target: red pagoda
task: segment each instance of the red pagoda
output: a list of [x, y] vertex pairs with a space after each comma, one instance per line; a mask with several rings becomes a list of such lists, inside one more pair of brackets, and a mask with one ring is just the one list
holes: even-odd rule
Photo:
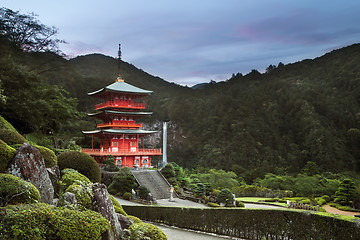
[[[82, 152], [86, 153], [94, 157], [97, 162], [101, 163], [110, 155], [115, 157], [115, 164], [119, 167], [125, 167], [146, 168], [151, 167], [151, 157], [157, 155], [162, 155], [161, 149], [144, 149], [144, 136], [158, 132], [139, 129], [143, 126], [135, 121], [142, 117], [151, 115], [153, 113], [143, 111], [146, 107], [145, 100], [148, 95], [153, 92], [133, 86], [123, 81], [119, 76], [113, 84], [94, 92], [88, 93], [89, 96], [95, 97], [101, 99], [101, 103], [95, 105], [96, 112], [87, 115], [100, 119], [104, 122], [97, 125], [97, 130], [89, 131], [83, 131], [83, 134], [92, 136], [92, 149], [82, 149]], [[94, 137], [100, 138], [100, 149], [94, 149], [93, 142]], [[142, 146], [139, 146], [139, 142], [142, 137]]]

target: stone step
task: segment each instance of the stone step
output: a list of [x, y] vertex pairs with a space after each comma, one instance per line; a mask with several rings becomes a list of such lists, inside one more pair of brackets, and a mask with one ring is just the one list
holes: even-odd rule
[[133, 176], [135, 177], [141, 186], [144, 186], [148, 188], [153, 197], [157, 199], [163, 199], [170, 198], [169, 188], [170, 186], [169, 185], [164, 179], [158, 171], [148, 170], [150, 171], [132, 171]]

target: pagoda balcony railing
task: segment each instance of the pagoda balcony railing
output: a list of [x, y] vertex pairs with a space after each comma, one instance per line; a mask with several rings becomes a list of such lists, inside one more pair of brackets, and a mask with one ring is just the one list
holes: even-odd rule
[[138, 149], [137, 151], [133, 151], [126, 149], [120, 149], [116, 151], [96, 149], [89, 149], [83, 148], [82, 151], [84, 153], [95, 156], [105, 156], [109, 155], [118, 156], [132, 156], [137, 155], [135, 156], [146, 155], [162, 155], [161, 150], [162, 149]]
[[142, 126], [142, 124], [141, 123], [127, 122], [111, 122], [107, 123], [102, 123], [97, 125], [97, 128], [110, 127], [117, 127], [122, 128], [120, 127], [133, 128], [141, 128]]
[[107, 102], [100, 103], [95, 105], [95, 110], [99, 110], [100, 109], [109, 107], [114, 108], [127, 108], [140, 109], [144, 109], [146, 108], [146, 104], [144, 103], [136, 103], [128, 101], [105, 101]]

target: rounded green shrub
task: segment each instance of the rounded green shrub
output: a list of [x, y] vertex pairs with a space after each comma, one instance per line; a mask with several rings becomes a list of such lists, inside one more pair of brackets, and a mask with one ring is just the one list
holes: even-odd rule
[[32, 184], [18, 177], [8, 174], [0, 174], [0, 205], [1, 207], [5, 206], [9, 204], [23, 204], [34, 203], [40, 201], [40, 195], [38, 189]]
[[13, 158], [16, 152], [16, 150], [8, 145], [3, 141], [0, 138], [0, 172], [3, 173], [6, 171], [9, 164]]
[[100, 169], [96, 161], [89, 155], [81, 152], [75, 151], [70, 151], [62, 153], [58, 156], [58, 165], [61, 171], [62, 170], [66, 168], [71, 168], [76, 170], [80, 173], [84, 175], [89, 178], [90, 181], [95, 182], [101, 182], [101, 176]]
[[222, 189], [218, 195], [217, 194], [216, 200], [218, 203], [222, 203], [231, 204], [234, 200], [234, 198], [230, 190], [226, 188]]
[[134, 223], [136, 224], [132, 224], [129, 229], [133, 237], [134, 237], [137, 239], [142, 237], [143, 236], [148, 237], [152, 240], [167, 240], [167, 238], [165, 234], [163, 233], [161, 229], [154, 225], [147, 223]]
[[18, 132], [7, 129], [0, 129], [0, 139], [7, 143], [9, 145], [18, 144], [22, 144], [28, 141], [21, 135]]
[[87, 178], [87, 177], [80, 173], [76, 170], [72, 169], [63, 169], [61, 172], [62, 176], [60, 182], [59, 181], [60, 189], [60, 194], [63, 194], [68, 187], [74, 184], [82, 184], [80, 183], [88, 184], [92, 182]]
[[128, 200], [130, 200], [132, 197], [132, 193], [128, 192], [125, 192], [123, 195], [123, 199]]
[[96, 240], [101, 239], [102, 235], [110, 229], [110, 224], [101, 214], [91, 210], [81, 211], [72, 210], [64, 208], [58, 208], [42, 203], [35, 204], [25, 204], [8, 206], [4, 208], [0, 208], [0, 232], [1, 239], [66, 239], [68, 240], [73, 239]]
[[332, 199], [327, 195], [324, 195], [320, 198], [322, 198], [327, 202], [328, 202]]
[[245, 206], [245, 204], [239, 200], [236, 200], [236, 207], [240, 207], [244, 208]]
[[11, 130], [17, 132], [17, 130], [5, 119], [0, 115], [0, 129], [6, 129]]
[[57, 158], [54, 152], [48, 148], [41, 146], [35, 145], [35, 147], [39, 150], [42, 155], [43, 156], [46, 168], [50, 168], [57, 165]]
[[127, 217], [131, 219], [134, 223], [142, 223], [142, 221], [138, 218], [134, 216], [130, 215], [127, 215]]
[[139, 197], [142, 199], [146, 199], [144, 200], [148, 199], [148, 194], [150, 193], [149, 189], [145, 186], [140, 186], [138, 190]]
[[221, 207], [219, 204], [211, 202], [207, 202], [209, 203], [207, 205], [211, 207], [217, 208]]
[[123, 215], [128, 216], [128, 215], [124, 210], [120, 203], [111, 195], [109, 195], [114, 207], [116, 213], [122, 214]]
[[77, 204], [82, 206], [86, 209], [92, 210], [92, 201], [93, 195], [92, 188], [91, 184], [85, 185], [73, 184], [68, 187], [65, 192], [69, 192], [74, 193], [77, 201]]

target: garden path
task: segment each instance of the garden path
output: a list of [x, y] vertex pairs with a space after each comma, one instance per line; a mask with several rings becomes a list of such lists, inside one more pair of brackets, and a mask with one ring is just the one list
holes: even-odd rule
[[360, 213], [358, 212], [343, 211], [336, 208], [332, 207], [328, 205], [323, 205], [325, 206], [321, 206], [327, 211], [325, 212], [336, 214], [349, 216], [360, 215]]

